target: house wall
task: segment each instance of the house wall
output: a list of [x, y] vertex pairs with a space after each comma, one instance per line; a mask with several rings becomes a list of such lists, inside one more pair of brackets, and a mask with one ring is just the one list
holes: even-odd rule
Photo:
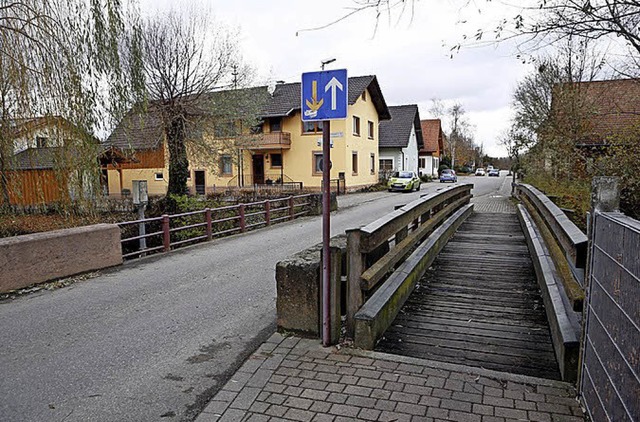
[[389, 159], [393, 160], [393, 171], [403, 170], [402, 164], [403, 164], [402, 152], [402, 148], [380, 148], [379, 155], [379, 159]]
[[[370, 95], [367, 90], [366, 101], [360, 97], [353, 105], [348, 107], [348, 117], [345, 123], [348, 130], [344, 132], [346, 137], [345, 160], [347, 168], [340, 171], [345, 171], [346, 185], [348, 189], [376, 184], [378, 180], [379, 156], [379, 133], [378, 129], [379, 123], [378, 115]], [[357, 175], [352, 173], [352, 151], [358, 151], [358, 171]], [[353, 116], [360, 116], [360, 136], [353, 135]], [[368, 139], [368, 121], [372, 121], [374, 128], [374, 135], [373, 139]], [[373, 165], [374, 167], [371, 172], [371, 154], [374, 155]]]
[[36, 138], [40, 137], [47, 138], [47, 147], [59, 147], [64, 145], [64, 139], [73, 136], [67, 131], [54, 126], [50, 127], [44, 127], [30, 130], [26, 133], [14, 140], [14, 155], [29, 148], [36, 148]]
[[418, 173], [418, 152], [417, 139], [415, 129], [412, 125], [411, 133], [407, 147], [403, 148], [402, 150], [404, 161], [402, 169], [406, 171], [413, 171]]
[[429, 175], [434, 177], [438, 176], [439, 158], [430, 154], [421, 154], [420, 157], [421, 159], [424, 158], [425, 166], [419, 168], [419, 175]]

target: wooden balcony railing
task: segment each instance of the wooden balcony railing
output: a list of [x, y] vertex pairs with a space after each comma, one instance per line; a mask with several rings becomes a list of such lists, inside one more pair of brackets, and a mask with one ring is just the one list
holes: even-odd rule
[[288, 132], [274, 132], [270, 133], [266, 133], [260, 134], [256, 136], [246, 148], [256, 150], [279, 149], [290, 149], [291, 145], [291, 134]]

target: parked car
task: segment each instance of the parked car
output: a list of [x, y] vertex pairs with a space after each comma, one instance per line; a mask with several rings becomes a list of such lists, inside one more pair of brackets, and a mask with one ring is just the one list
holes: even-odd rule
[[485, 176], [486, 174], [483, 168], [477, 168], [475, 172], [475, 176]]
[[489, 169], [488, 175], [489, 177], [493, 176], [498, 177], [500, 176], [500, 170], [498, 169], [491, 169], [490, 171]]
[[443, 169], [440, 175], [440, 182], [442, 183], [450, 181], [451, 182], [457, 182], [457, 176], [454, 170], [450, 169]]
[[410, 191], [414, 190], [419, 191], [421, 186], [421, 180], [417, 176], [415, 172], [409, 171], [402, 171], [398, 172], [394, 172], [391, 176], [388, 182], [388, 191]]

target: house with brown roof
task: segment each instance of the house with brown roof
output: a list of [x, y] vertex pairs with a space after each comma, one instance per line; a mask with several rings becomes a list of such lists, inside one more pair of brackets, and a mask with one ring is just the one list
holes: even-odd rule
[[[267, 87], [260, 87], [211, 93], [207, 99], [213, 121], [201, 126], [200, 135], [212, 148], [220, 150], [214, 162], [206, 159], [197, 151], [189, 151], [190, 176], [188, 183], [192, 192], [201, 194], [232, 188], [240, 188], [257, 185], [264, 186], [293, 182], [300, 183], [305, 187], [320, 188], [322, 177], [322, 122], [302, 122], [301, 117], [301, 83], [278, 83], [270, 94]], [[349, 77], [347, 119], [331, 121], [331, 179], [341, 179], [349, 190], [376, 184], [378, 180], [378, 123], [391, 118], [376, 76]], [[149, 194], [165, 194], [168, 184], [168, 157], [161, 116], [155, 109], [129, 112], [112, 133], [106, 143], [107, 148], [131, 159], [124, 161], [115, 160], [105, 166], [110, 194], [117, 194], [132, 187], [132, 180], [148, 180]], [[243, 113], [244, 107], [239, 107], [236, 101], [217, 102], [222, 95], [233, 97], [239, 95], [248, 96], [260, 104], [260, 109], [255, 111], [256, 122], [249, 127], [238, 124], [238, 110]]]
[[4, 203], [8, 197], [10, 204], [27, 206], [48, 204], [65, 200], [71, 200], [94, 194], [97, 183], [99, 141], [61, 116], [41, 116], [31, 118], [13, 119], [3, 123], [1, 129], [3, 139], [8, 140], [10, 145], [5, 153], [10, 155], [1, 159], [0, 178], [0, 203]]
[[546, 169], [567, 174], [581, 174], [588, 175], [602, 167], [603, 163], [610, 167], [613, 163], [604, 161], [596, 166], [591, 166], [598, 160], [603, 159], [607, 160], [613, 152], [620, 158], [637, 157], [640, 146], [640, 79], [617, 79], [608, 80], [558, 84], [554, 88], [552, 95], [551, 119], [540, 135], [540, 143], [539, 148], [543, 148], [544, 165]]
[[386, 178], [391, 173], [395, 171], [412, 171], [418, 174], [418, 152], [423, 146], [423, 138], [418, 107], [416, 104], [409, 105], [391, 106], [388, 108], [392, 119], [380, 122], [379, 135], [379, 170], [381, 178]]
[[592, 147], [609, 145], [623, 139], [633, 138], [637, 140], [640, 132], [640, 79], [618, 79], [608, 80], [559, 84], [555, 86], [552, 97], [552, 121], [551, 130], [554, 136], [559, 136], [571, 139], [577, 147]]
[[419, 174], [428, 176], [437, 177], [441, 159], [444, 149], [444, 142], [445, 138], [440, 119], [426, 119], [420, 121], [424, 143], [419, 152]]

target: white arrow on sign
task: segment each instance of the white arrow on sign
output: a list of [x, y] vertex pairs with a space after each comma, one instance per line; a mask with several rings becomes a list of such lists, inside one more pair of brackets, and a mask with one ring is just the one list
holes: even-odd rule
[[337, 89], [341, 90], [342, 91], [344, 90], [343, 85], [334, 77], [332, 77], [332, 78], [327, 84], [325, 87], [325, 92], [331, 89], [331, 110], [336, 110], [337, 108]]

